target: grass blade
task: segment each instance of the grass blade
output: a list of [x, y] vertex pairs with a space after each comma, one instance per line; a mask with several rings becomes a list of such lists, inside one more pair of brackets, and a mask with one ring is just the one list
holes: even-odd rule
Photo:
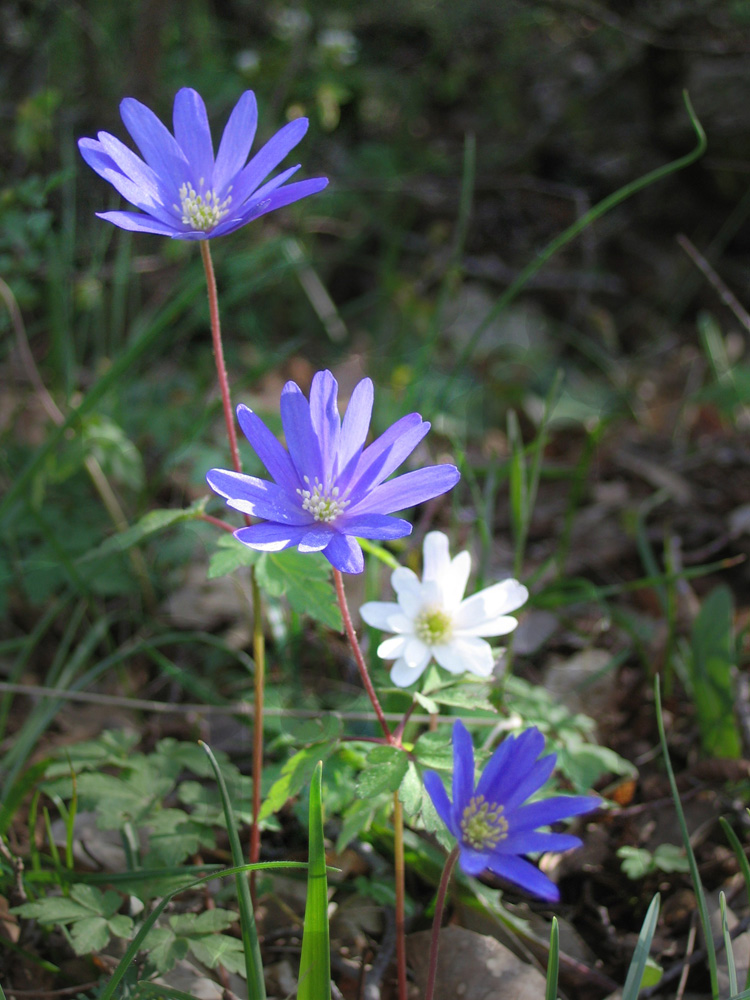
[[727, 958], [727, 968], [730, 991], [730, 996], [734, 997], [738, 991], [737, 977], [732, 945], [732, 941], [727, 919], [726, 900], [725, 894], [722, 890], [719, 894], [720, 910], [722, 934]]
[[559, 967], [559, 930], [557, 918], [553, 917], [551, 926], [550, 943], [547, 968], [546, 983], [545, 1000], [557, 1000], [557, 991]]
[[659, 676], [655, 681], [655, 705], [657, 722], [664, 760], [683, 841], [685, 848], [697, 901], [705, 942], [711, 981], [711, 991], [713, 1000], [719, 1000], [719, 990], [716, 953], [705, 895], [700, 879], [696, 860], [690, 841], [690, 837], [680, 799], [666, 741], [661, 701], [661, 694]]
[[622, 994], [622, 1000], [637, 1000], [641, 985], [658, 919], [660, 904], [660, 897], [658, 893], [652, 899], [645, 917], [628, 972]]
[[[244, 874], [238, 874], [236, 880], [240, 917], [240, 922], [247, 974], [248, 994], [250, 1000], [265, 1000], [266, 995], [261, 956], [248, 880]], [[211, 750], [206, 743], [199, 741], [210, 760], [220, 791], [234, 867], [242, 866], [244, 857], [237, 830], [234, 814], [222, 772]]]
[[322, 761], [316, 766], [310, 789], [309, 818], [309, 850], [307, 893], [297, 1000], [330, 1000], [331, 994], [330, 953], [327, 882], [323, 824], [322, 793]]

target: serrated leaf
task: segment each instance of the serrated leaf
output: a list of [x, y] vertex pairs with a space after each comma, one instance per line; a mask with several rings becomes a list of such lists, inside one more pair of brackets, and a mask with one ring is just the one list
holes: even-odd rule
[[364, 770], [360, 773], [357, 784], [357, 793], [360, 798], [369, 798], [384, 791], [395, 792], [399, 787], [407, 771], [409, 759], [405, 751], [397, 747], [389, 746], [378, 746], [369, 754]]
[[469, 681], [451, 685], [429, 693], [430, 698], [440, 705], [459, 707], [466, 707], [472, 709], [489, 711], [494, 713], [497, 711], [495, 707], [489, 700], [490, 687], [486, 684]]
[[170, 925], [176, 934], [189, 938], [221, 931], [226, 929], [237, 920], [237, 914], [231, 911], [217, 908], [211, 910], [207, 910], [200, 914], [190, 913], [174, 915], [170, 919]]
[[371, 800], [356, 800], [343, 813], [341, 826], [336, 843], [336, 852], [340, 853], [356, 838], [371, 825], [378, 807], [378, 803]]
[[71, 939], [74, 951], [78, 955], [88, 955], [94, 952], [100, 951], [106, 947], [109, 942], [111, 936], [107, 920], [102, 917], [89, 917], [74, 923], [71, 932]]
[[408, 761], [407, 769], [399, 789], [399, 798], [403, 806], [404, 812], [410, 818], [416, 816], [420, 809], [422, 804], [422, 799], [423, 787], [421, 778], [414, 762]]
[[241, 940], [237, 938], [222, 934], [212, 934], [189, 940], [189, 949], [200, 962], [213, 969], [220, 962], [228, 971], [245, 976], [245, 962]]
[[185, 509], [162, 509], [150, 511], [131, 527], [107, 539], [103, 543], [81, 557], [77, 562], [84, 562], [105, 557], [113, 553], [123, 552], [139, 544], [149, 537], [179, 523], [200, 518], [204, 511], [209, 498], [204, 496]]
[[256, 565], [256, 577], [258, 584], [264, 592], [274, 597], [285, 596], [292, 608], [299, 613], [305, 614], [324, 625], [338, 631], [342, 630], [341, 613], [335, 601], [335, 595], [330, 579], [330, 565], [321, 553], [301, 553], [295, 549], [289, 549], [276, 553], [264, 553]]
[[259, 819], [263, 820], [280, 810], [290, 798], [296, 795], [310, 782], [318, 761], [326, 759], [332, 751], [333, 746], [322, 743], [317, 743], [310, 747], [306, 747], [296, 753], [284, 764], [280, 776], [272, 786], [260, 810]]
[[447, 727], [440, 731], [422, 733], [414, 747], [414, 756], [422, 767], [443, 770], [452, 770], [453, 756], [451, 734]]
[[147, 939], [149, 958], [160, 974], [171, 970], [177, 962], [185, 958], [189, 950], [189, 942], [184, 938], [178, 938], [170, 928], [164, 927], [159, 927], [152, 930]]
[[207, 573], [208, 579], [215, 579], [232, 573], [241, 568], [252, 566], [260, 560], [261, 553], [238, 541], [233, 535], [223, 534], [217, 541], [217, 547], [210, 559]]

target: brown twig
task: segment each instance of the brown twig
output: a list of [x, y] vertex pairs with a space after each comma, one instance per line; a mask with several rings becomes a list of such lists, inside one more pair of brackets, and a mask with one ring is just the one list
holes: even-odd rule
[[727, 306], [747, 332], [750, 333], [750, 315], [703, 255], [697, 249], [687, 236], [680, 234], [676, 237], [678, 243], [688, 255], [717, 293], [722, 302]]

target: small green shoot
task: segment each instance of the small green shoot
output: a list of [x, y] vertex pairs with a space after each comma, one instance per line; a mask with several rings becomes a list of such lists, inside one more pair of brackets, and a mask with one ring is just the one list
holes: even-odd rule
[[322, 761], [315, 768], [310, 790], [309, 815], [309, 846], [307, 896], [299, 973], [298, 1000], [330, 1000], [331, 994], [330, 949], [328, 911], [328, 893], [323, 825], [322, 788]]
[[545, 1000], [557, 1000], [557, 992], [559, 969], [559, 930], [557, 918], [553, 917], [551, 926], [550, 939], [546, 979], [546, 983]]
[[657, 893], [651, 901], [642, 926], [623, 989], [622, 1000], [636, 1000], [641, 989], [649, 955], [651, 944], [655, 931], [658, 919], [660, 904], [660, 897]]

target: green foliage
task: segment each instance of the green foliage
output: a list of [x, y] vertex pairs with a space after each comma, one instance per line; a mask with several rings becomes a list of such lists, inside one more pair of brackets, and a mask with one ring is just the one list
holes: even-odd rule
[[46, 896], [45, 898], [16, 907], [12, 912], [28, 919], [35, 919], [43, 923], [57, 925], [70, 931], [71, 944], [77, 955], [87, 955], [104, 949], [112, 936], [128, 939], [134, 929], [131, 917], [117, 913], [124, 901], [119, 893], [109, 890], [104, 893], [92, 886], [77, 884], [70, 889], [69, 897]]
[[691, 647], [685, 651], [686, 665], [704, 750], [710, 756], [739, 758], [742, 752], [741, 739], [734, 711], [735, 694], [733, 689], [732, 674], [736, 660], [733, 635], [733, 601], [730, 589], [723, 585], [716, 588], [705, 598], [693, 624]]
[[230, 972], [245, 975], [245, 964], [242, 941], [236, 937], [221, 933], [237, 921], [237, 916], [234, 912], [216, 908], [199, 914], [191, 913], [179, 914], [169, 917], [168, 926], [156, 927], [148, 937], [148, 961], [158, 973], [162, 974], [168, 971], [190, 951], [198, 961], [212, 969], [221, 964]]
[[208, 573], [209, 578], [216, 578], [232, 572], [244, 566], [255, 566], [257, 582], [263, 592], [271, 598], [285, 598], [296, 612], [307, 615], [327, 627], [339, 631], [343, 629], [341, 616], [330, 581], [330, 565], [321, 553], [301, 553], [295, 549], [289, 549], [276, 553], [260, 553], [247, 547], [230, 536], [219, 538], [217, 545], [218, 551], [212, 556]]
[[616, 850], [617, 856], [621, 861], [621, 867], [623, 871], [630, 879], [638, 880], [659, 871], [666, 873], [681, 872], [689, 872], [689, 866], [683, 850], [675, 844], [659, 844], [653, 852], [644, 849], [625, 845]]

